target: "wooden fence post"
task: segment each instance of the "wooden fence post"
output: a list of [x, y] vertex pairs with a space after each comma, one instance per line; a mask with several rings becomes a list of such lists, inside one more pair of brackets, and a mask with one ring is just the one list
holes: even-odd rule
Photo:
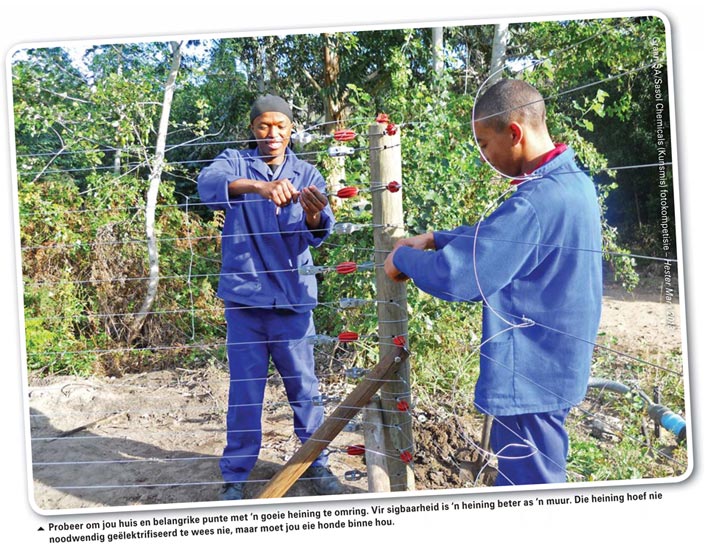
[[[388, 135], [386, 124], [376, 123], [369, 126], [370, 148], [370, 172], [375, 251], [377, 300], [389, 303], [377, 303], [379, 326], [379, 354], [381, 359], [395, 349], [392, 338], [403, 335], [407, 338], [407, 315], [406, 284], [391, 281], [384, 273], [383, 262], [398, 238], [404, 237], [404, 228], [402, 198], [403, 190], [389, 191], [386, 186], [394, 181], [402, 185], [401, 142], [400, 130]], [[381, 391], [382, 419], [385, 431], [386, 449], [390, 487], [392, 491], [406, 491], [415, 489], [414, 478], [411, 467], [398, 457], [404, 450], [413, 453], [413, 439], [410, 413], [399, 409], [399, 403], [410, 406], [411, 397], [410, 386], [410, 371], [408, 363], [404, 362], [398, 369], [396, 380], [383, 385]]]
[[367, 471], [368, 492], [372, 493], [391, 492], [388, 468], [388, 456], [386, 452], [386, 444], [382, 419], [381, 398], [375, 395], [366, 407], [363, 414], [362, 424], [366, 451], [365, 456]]

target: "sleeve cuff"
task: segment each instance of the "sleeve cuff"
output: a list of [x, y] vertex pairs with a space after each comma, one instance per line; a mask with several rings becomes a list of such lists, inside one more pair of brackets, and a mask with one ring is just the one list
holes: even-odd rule
[[414, 266], [412, 262], [416, 255], [425, 253], [425, 252], [406, 246], [400, 246], [395, 252], [393, 256], [393, 264], [399, 272], [412, 279], [410, 271]]
[[320, 225], [314, 229], [310, 229], [305, 221], [305, 227], [308, 232], [311, 239], [311, 243], [312, 247], [319, 247], [322, 243], [329, 235], [331, 230], [330, 221], [329, 217], [323, 214], [321, 218]]

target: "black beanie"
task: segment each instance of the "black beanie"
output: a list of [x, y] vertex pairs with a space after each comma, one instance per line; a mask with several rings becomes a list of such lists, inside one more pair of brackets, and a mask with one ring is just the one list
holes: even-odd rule
[[266, 112], [276, 112], [281, 113], [288, 117], [292, 123], [293, 119], [293, 116], [291, 108], [286, 101], [279, 96], [268, 94], [257, 99], [252, 105], [250, 113], [250, 120], [251, 122], [257, 117]]

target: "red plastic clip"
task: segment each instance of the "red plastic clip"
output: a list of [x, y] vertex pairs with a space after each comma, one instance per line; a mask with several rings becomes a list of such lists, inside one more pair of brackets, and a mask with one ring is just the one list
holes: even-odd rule
[[357, 269], [357, 264], [354, 262], [343, 262], [336, 265], [335, 269], [338, 274], [347, 274], [355, 272]]
[[376, 118], [376, 122], [379, 123], [388, 123], [389, 121], [389, 117], [387, 114], [383, 113], [379, 113]]
[[355, 456], [361, 455], [365, 454], [365, 446], [362, 444], [356, 444], [358, 445], [354, 445], [348, 446], [346, 451], [348, 455]]
[[400, 456], [401, 460], [405, 463], [407, 464], [411, 462], [413, 460], [413, 456], [412, 455], [409, 451], [405, 450], [400, 452]]
[[397, 346], [401, 347], [405, 347], [406, 343], [406, 338], [402, 335], [400, 335], [393, 338], [393, 343]]
[[405, 412], [409, 410], [409, 405], [407, 401], [403, 399], [397, 401], [397, 409], [402, 412]]
[[359, 191], [357, 187], [351, 186], [341, 188], [337, 192], [337, 197], [342, 198], [351, 198], [357, 195]]
[[355, 341], [359, 339], [359, 337], [358, 333], [349, 331], [343, 331], [345, 332], [341, 332], [338, 336], [338, 340], [341, 342], [351, 342]]
[[348, 129], [344, 129], [342, 130], [338, 130], [334, 132], [333, 137], [336, 141], [340, 141], [344, 142], [353, 140], [357, 135], [355, 131]]
[[389, 192], [395, 193], [398, 192], [401, 188], [402, 187], [400, 183], [396, 181], [392, 181], [386, 186]]
[[388, 123], [388, 124], [385, 130], [385, 134], [391, 136], [395, 135], [396, 134], [398, 130], [397, 126], [393, 123]]

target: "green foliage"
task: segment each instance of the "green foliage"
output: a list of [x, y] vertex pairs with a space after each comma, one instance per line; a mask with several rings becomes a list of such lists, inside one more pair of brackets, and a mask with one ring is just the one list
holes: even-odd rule
[[[80, 213], [76, 212], [81, 203], [75, 185], [69, 182], [54, 182], [41, 184], [28, 184], [20, 193], [21, 242], [24, 248], [23, 257], [23, 275], [29, 279], [25, 284], [24, 289], [28, 369], [52, 373], [61, 372], [83, 374], [90, 372], [94, 356], [80, 351], [90, 345], [94, 333], [82, 315], [85, 309], [81, 301], [82, 285], [74, 282], [73, 278], [80, 275], [81, 257], [86, 253], [81, 247], [81, 233], [74, 227], [81, 222]], [[66, 220], [60, 220], [55, 217], [59, 212], [67, 216]], [[61, 245], [59, 249], [45, 249], [45, 245]]]
[[[683, 380], [678, 372], [681, 368], [681, 357], [679, 353], [658, 354], [655, 347], [642, 342], [629, 346], [613, 336], [601, 332], [594, 355], [592, 373], [594, 377], [616, 381], [632, 389], [624, 395], [606, 389], [590, 389], [583, 404], [568, 417], [568, 429], [572, 431], [568, 464], [571, 481], [620, 480], [646, 478], [677, 477], [685, 473], [687, 466], [685, 443], [679, 443], [672, 433], [660, 428], [658, 437], [654, 432], [654, 423], [648, 415], [646, 397], [652, 397], [656, 388], [661, 395], [661, 403], [676, 413], [683, 414], [685, 405]], [[641, 360], [655, 362], [658, 367], [645, 364]], [[623, 353], [631, 354], [635, 359], [624, 357]], [[592, 432], [597, 427], [602, 433]]]
[[[607, 460], [606, 453], [593, 441], [583, 441], [572, 444], [569, 451], [567, 464], [568, 468], [571, 472], [571, 479], [574, 473], [579, 475], [584, 479], [592, 481], [613, 478], [614, 476], [611, 472], [607, 474]], [[602, 469], [602, 472], [597, 472], [598, 469]]]
[[[563, 136], [572, 133], [571, 143], [579, 154], [581, 160], [594, 175], [603, 212], [604, 250], [615, 280], [629, 290], [637, 285], [636, 261], [626, 254], [630, 252], [658, 256], [662, 255], [657, 223], [660, 215], [657, 168], [631, 168], [657, 162], [655, 79], [660, 79], [659, 88], [663, 102], [669, 102], [664, 22], [656, 17], [616, 19], [599, 19], [582, 22], [546, 22], [531, 26], [524, 24], [517, 26], [516, 33], [536, 46], [536, 57], [542, 59], [550, 52], [559, 52], [540, 67], [537, 75], [529, 77], [550, 100], [555, 130]], [[664, 114], [664, 124], [670, 128], [669, 115]], [[609, 167], [621, 167], [616, 171], [598, 171]], [[673, 208], [673, 195], [670, 191], [669, 202]], [[675, 255], [675, 244], [670, 251]], [[646, 232], [637, 234], [644, 227]]]
[[[144, 207], [142, 181], [96, 174], [86, 181], [92, 186], [82, 195], [72, 183], [25, 183], [19, 192], [25, 285], [25, 308], [29, 369], [46, 372], [87, 373], [91, 370], [118, 373], [121, 366], [138, 368], [144, 365], [145, 354], [121, 352], [131, 314], [138, 309], [145, 288], [146, 264], [142, 219], [138, 217]], [[219, 231], [217, 223], [205, 221], [175, 204], [169, 183], [162, 187], [161, 210], [156, 226], [160, 232], [161, 274], [163, 278], [157, 304], [145, 330], [144, 342], [157, 346], [184, 345], [222, 333], [220, 304], [215, 297], [214, 263], [218, 258]], [[179, 355], [178, 351], [159, 356], [164, 365]], [[110, 357], [98, 357], [105, 350]], [[81, 353], [94, 348], [94, 353]], [[131, 361], [137, 355], [140, 362]]]
[[604, 481], [635, 480], [645, 478], [677, 477], [685, 472], [685, 458], [680, 455], [685, 449], [674, 450], [676, 456], [663, 460], [658, 451], [645, 444], [644, 436], [628, 427], [624, 436], [613, 442], [602, 443], [593, 438], [571, 439], [568, 461], [569, 481]]

